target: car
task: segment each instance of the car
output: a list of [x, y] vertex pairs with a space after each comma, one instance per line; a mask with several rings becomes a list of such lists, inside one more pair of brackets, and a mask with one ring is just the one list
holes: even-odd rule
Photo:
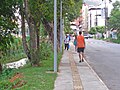
[[89, 39], [90, 38], [93, 38], [95, 36], [91, 34], [88, 34]]
[[84, 38], [86, 39], [91, 38], [93, 38], [93, 35], [91, 34], [84, 34]]
[[84, 34], [84, 38], [87, 39], [89, 38], [88, 34]]

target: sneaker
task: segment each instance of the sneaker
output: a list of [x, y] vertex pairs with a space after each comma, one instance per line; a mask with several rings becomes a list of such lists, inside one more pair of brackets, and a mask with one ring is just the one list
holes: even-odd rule
[[80, 59], [79, 64], [81, 61]]

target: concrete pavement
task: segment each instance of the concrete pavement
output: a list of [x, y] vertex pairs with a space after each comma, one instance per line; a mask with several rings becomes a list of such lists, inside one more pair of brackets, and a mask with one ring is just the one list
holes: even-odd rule
[[54, 90], [109, 90], [106, 86], [94, 71], [87, 62], [85, 59], [84, 62], [80, 63], [79, 64], [79, 59], [78, 54], [79, 53], [75, 52], [74, 47], [71, 41], [70, 46], [70, 50], [64, 50], [64, 53], [62, 57], [61, 62], [59, 66], [58, 76], [55, 82], [55, 83], [54, 87], [55, 86]]

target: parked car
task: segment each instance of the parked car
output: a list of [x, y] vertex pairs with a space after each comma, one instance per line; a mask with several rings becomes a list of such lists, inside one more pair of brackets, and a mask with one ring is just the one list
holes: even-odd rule
[[84, 38], [87, 39], [89, 38], [88, 34], [84, 34]]
[[93, 38], [95, 36], [91, 34], [88, 34], [89, 39], [90, 38]]
[[86, 38], [84, 39], [93, 38], [93, 35], [89, 34], [84, 34], [84, 38]]

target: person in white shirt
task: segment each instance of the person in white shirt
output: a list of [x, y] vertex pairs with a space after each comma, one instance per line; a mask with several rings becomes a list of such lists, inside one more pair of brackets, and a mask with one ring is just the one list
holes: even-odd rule
[[66, 37], [64, 41], [65, 47], [65, 51], [67, 49], [68, 51], [69, 47], [69, 40], [70, 42], [68, 35], [66, 35]]

